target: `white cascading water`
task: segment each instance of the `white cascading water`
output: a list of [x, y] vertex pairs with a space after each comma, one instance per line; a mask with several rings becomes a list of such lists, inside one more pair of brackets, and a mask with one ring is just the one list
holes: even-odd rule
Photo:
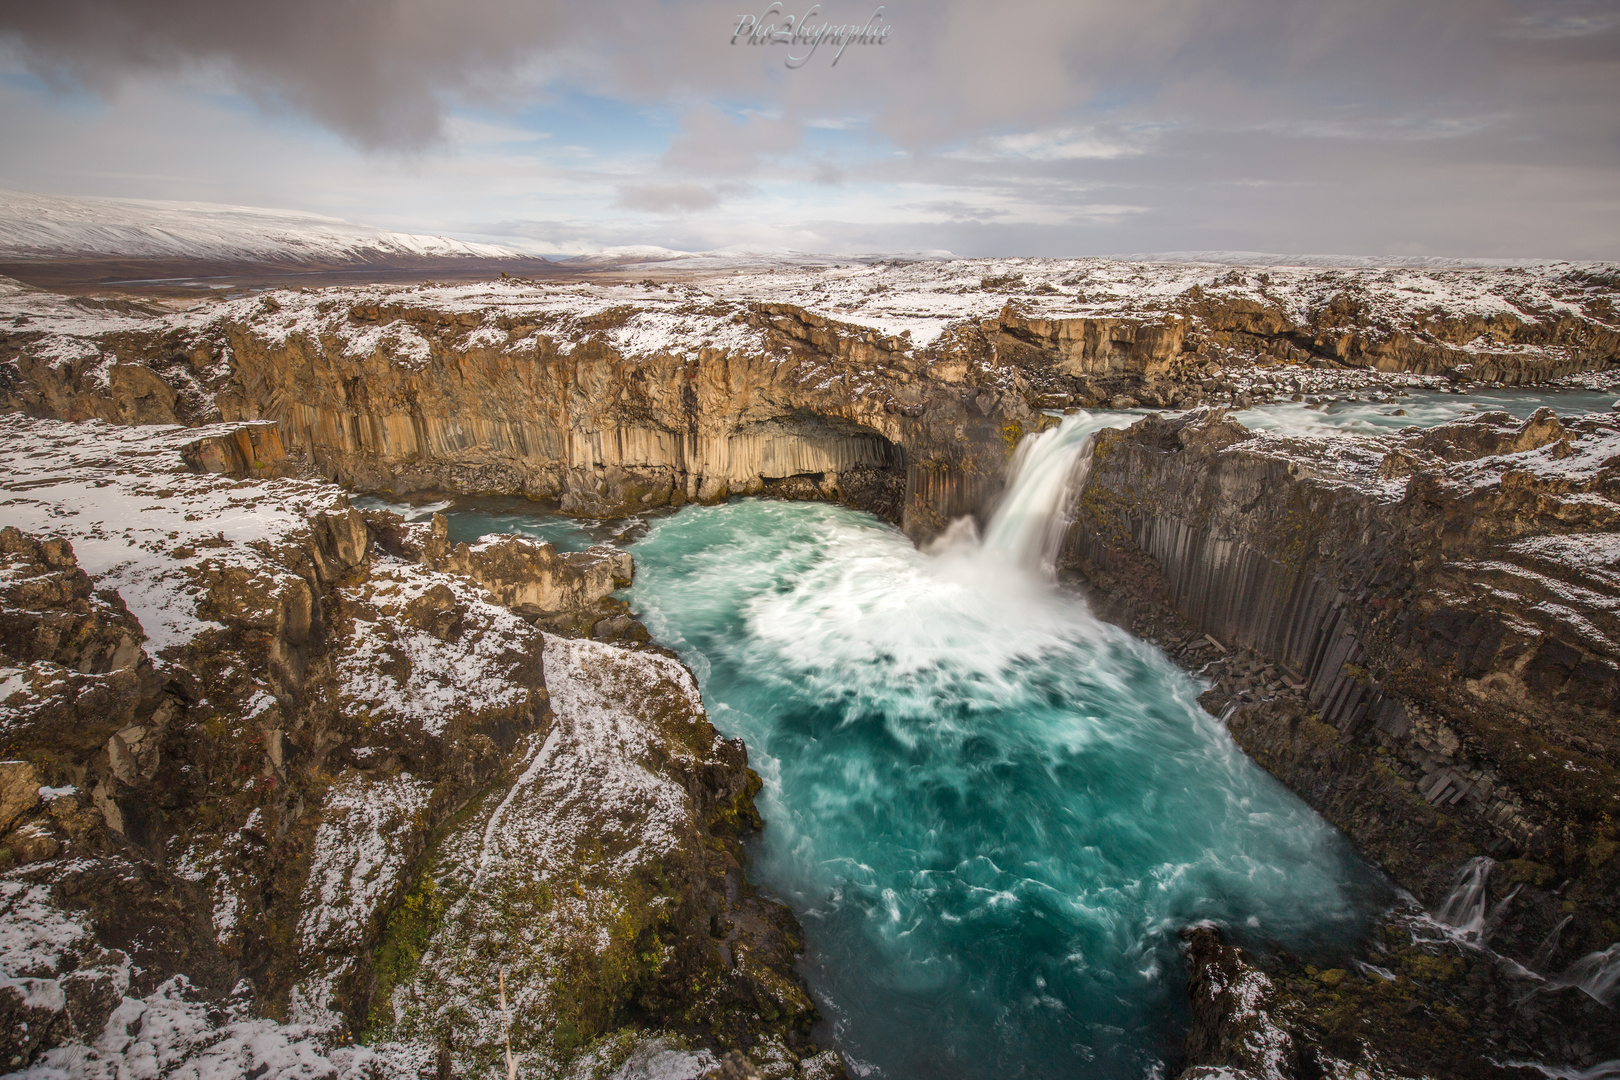
[[[1095, 433], [1103, 428], [1135, 419], [1128, 414], [1079, 412], [1065, 417], [1058, 426], [1023, 439], [1016, 450], [1006, 491], [987, 527], [979, 548], [982, 553], [1050, 578], [1055, 574], [1056, 561], [1071, 520], [1070, 509], [1074, 495], [1083, 485], [1090, 463]], [[955, 546], [961, 539], [961, 530], [949, 536], [945, 546]]]
[[1562, 933], [1574, 919], [1574, 915], [1567, 915], [1559, 921], [1543, 940], [1533, 957], [1529, 965], [1531, 969], [1539, 972], [1546, 968], [1557, 948]]
[[1454, 929], [1462, 940], [1474, 944], [1483, 944], [1486, 931], [1486, 899], [1488, 878], [1496, 863], [1490, 857], [1480, 856], [1471, 859], [1465, 864], [1448, 896], [1434, 916], [1437, 921]]
[[1341, 938], [1386, 901], [1384, 887], [1314, 813], [1263, 774], [1196, 703], [1201, 688], [1157, 650], [1100, 621], [1050, 582], [1095, 430], [1135, 419], [1127, 414], [1076, 414], [1021, 445], [1003, 501], [980, 537], [964, 519], [925, 553], [892, 526], [836, 506], [756, 500], [685, 509], [654, 522], [633, 548], [638, 569], [631, 603], [652, 632], [694, 668], [716, 727], [746, 740], [770, 827], [753, 849], [750, 875], [800, 912], [810, 941], [804, 967], [825, 1018], [862, 1075], [960, 1080], [1114, 1080], [1155, 1074], [1178, 1050], [1180, 927], [1209, 918], [1297, 948]]
[[[1489, 877], [1497, 862], [1489, 857], [1479, 856], [1469, 860], [1459, 873], [1456, 883], [1434, 916], [1435, 921], [1447, 927], [1451, 936], [1462, 943], [1483, 949], [1492, 929], [1499, 923], [1521, 886], [1516, 886], [1487, 913], [1487, 890]], [[1563, 973], [1549, 979], [1531, 992], [1549, 992], [1571, 988], [1579, 989], [1602, 1004], [1611, 1004], [1620, 998], [1620, 941], [1606, 949], [1591, 953], [1577, 960]], [[1566, 918], [1547, 936], [1532, 963], [1539, 968], [1552, 955], [1559, 935], [1571, 919]]]
[[1606, 949], [1591, 953], [1574, 962], [1563, 974], [1548, 981], [1541, 989], [1548, 991], [1569, 988], [1578, 988], [1602, 1004], [1611, 1004], [1620, 998], [1620, 941]]

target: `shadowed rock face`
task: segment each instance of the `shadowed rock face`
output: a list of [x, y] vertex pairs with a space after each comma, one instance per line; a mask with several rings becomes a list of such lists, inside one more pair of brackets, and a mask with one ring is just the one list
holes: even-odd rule
[[[1618, 482], [1609, 461], [1620, 434], [1609, 422], [1584, 421], [1567, 430], [1547, 413], [1520, 425], [1490, 421], [1380, 439], [1307, 440], [1255, 435], [1211, 413], [1174, 422], [1147, 419], [1126, 433], [1102, 433], [1068, 549], [1074, 565], [1106, 570], [1146, 554], [1165, 598], [1190, 624], [1267, 657], [1303, 682], [1311, 707], [1349, 743], [1373, 733], [1406, 742], [1431, 721], [1459, 729], [1437, 740], [1434, 761], [1423, 758], [1426, 778], [1469, 745], [1493, 763], [1494, 781], [1466, 770], [1453, 776], [1446, 805], [1477, 813], [1495, 848], [1553, 858], [1565, 815], [1597, 828], [1612, 781], [1608, 764], [1620, 751], [1614, 725], [1620, 679], [1607, 559], [1620, 513], [1609, 494]], [[1550, 790], [1529, 752], [1511, 751], [1529, 737], [1545, 744], [1569, 779]], [[1444, 888], [1451, 868], [1411, 880], [1420, 889]], [[1385, 862], [1394, 868], [1411, 865], [1415, 852], [1389, 852]], [[1535, 789], [1542, 811], [1506, 800]], [[1498, 720], [1526, 730], [1508, 737], [1490, 734]], [[1409, 471], [1391, 473], [1392, 456], [1401, 456]]]
[[1218, 928], [1200, 925], [1185, 932], [1192, 1020], [1187, 1041], [1188, 1066], [1180, 1080], [1307, 1080], [1326, 1076], [1437, 1077], [1520, 1080], [1545, 1075], [1529, 1064], [1554, 1046], [1563, 1060], [1581, 1060], [1604, 1043], [1610, 1019], [1601, 1005], [1530, 992], [1524, 982], [1500, 977], [1501, 959], [1447, 941], [1409, 911], [1389, 919], [1370, 945], [1370, 961], [1346, 959], [1341, 965], [1319, 969], [1286, 957], [1247, 951], [1225, 943]]
[[[1488, 855], [1476, 937], [1548, 978], [1620, 937], [1620, 872], [1614, 824], [1620, 754], [1620, 626], [1615, 619], [1620, 427], [1605, 419], [1562, 424], [1545, 412], [1519, 425], [1502, 416], [1405, 435], [1324, 441], [1255, 434], [1212, 411], [1100, 434], [1066, 551], [1067, 564], [1090, 578], [1105, 609], [1206, 671], [1216, 684], [1204, 701], [1252, 756], [1315, 806], [1435, 911], [1441, 910], [1469, 860]], [[1486, 1054], [1489, 1031], [1507, 1032], [1541, 1060], [1599, 1060], [1620, 1051], [1612, 1013], [1578, 991], [1563, 990], [1566, 1019], [1524, 1026], [1525, 1009], [1503, 1006], [1485, 1018], [1463, 1000], [1456, 1038]], [[1493, 963], [1472, 960], [1445, 968], [1445, 981], [1484, 980]], [[1536, 990], [1533, 979], [1493, 993], [1505, 1003]], [[1558, 1031], [1591, 1029], [1590, 1039], [1565, 1039]], [[1418, 1056], [1406, 1068], [1438, 1068]]]

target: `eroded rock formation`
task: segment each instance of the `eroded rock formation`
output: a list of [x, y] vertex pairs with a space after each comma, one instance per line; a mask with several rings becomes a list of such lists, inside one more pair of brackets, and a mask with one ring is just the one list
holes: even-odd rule
[[[1288, 392], [1276, 370], [1381, 371], [1523, 384], [1608, 366], [1620, 358], [1612, 274], [1599, 267], [1508, 271], [1242, 271], [1032, 260], [1015, 273], [966, 262], [723, 278], [699, 285], [527, 285], [287, 292], [169, 315], [150, 309], [89, 310], [33, 292], [13, 292], [14, 329], [0, 345], [0, 404], [38, 416], [127, 422], [274, 421], [281, 444], [329, 476], [365, 490], [522, 493], [592, 517], [746, 493], [836, 499], [875, 512], [923, 540], [963, 514], [982, 514], [1000, 489], [1010, 448], [1043, 421], [1042, 408], [1105, 404], [1188, 405], [1218, 397], [1242, 403]], [[262, 469], [266, 460], [253, 446], [198, 448], [198, 468]]]
[[[785, 910], [750, 895], [737, 860], [753, 787], [738, 747], [717, 738], [693, 700], [690, 677], [654, 650], [611, 591], [632, 573], [621, 553], [566, 554], [521, 538], [451, 547], [443, 527], [355, 509], [324, 477], [370, 492], [516, 492], [597, 517], [744, 494], [839, 500], [900, 524], [918, 541], [993, 505], [1017, 442], [1070, 407], [1236, 405], [1373, 385], [1381, 372], [1427, 383], [1537, 383], [1620, 361], [1612, 267], [1449, 272], [1278, 270], [1006, 261], [822, 270], [668, 285], [481, 286], [279, 292], [184, 310], [8, 289], [0, 351], [0, 409], [84, 425], [4, 418], [14, 507], [51, 508], [0, 539], [7, 595], [0, 635], [0, 824], [11, 859], [0, 915], [34, 936], [0, 992], [11, 1064], [95, 1039], [118, 1008], [136, 1032], [185, 1014], [207, 1038], [146, 1049], [254, 1068], [256, 1046], [273, 1044], [343, 1074], [479, 1069], [494, 1062], [499, 974], [511, 980], [520, 1051], [546, 1062], [705, 1053], [741, 1043], [783, 1075], [827, 1076], [836, 1065], [805, 1042], [809, 1005], [789, 968], [796, 932]], [[1408, 1072], [1463, 1069], [1504, 1047], [1590, 1065], [1613, 1046], [1611, 1014], [1569, 973], [1620, 937], [1614, 813], [1620, 634], [1614, 612], [1620, 441], [1610, 423], [1493, 417], [1380, 439], [1288, 440], [1205, 414], [1100, 435], [1066, 556], [1120, 617], [1216, 680], [1208, 702], [1246, 748], [1437, 911], [1466, 883], [1488, 900], [1469, 948], [1437, 940], [1324, 972], [1255, 966], [1213, 938], [1194, 939], [1194, 1000], [1206, 1064], [1282, 1078], [1320, 1075], [1327, 1059]], [[1276, 1000], [1281, 1056], [1241, 1057], [1244, 986]], [[579, 793], [624, 782], [648, 797], [612, 820], [592, 817]], [[1510, 1017], [1497, 959], [1517, 958], [1539, 1029]], [[1399, 1036], [1383, 1058], [1346, 1049], [1370, 1016]], [[1417, 1053], [1421, 1025], [1456, 1018], [1444, 1058]], [[341, 1030], [402, 1038], [370, 1050], [333, 1046]], [[612, 737], [600, 714], [622, 700], [633, 738]], [[186, 424], [157, 434], [109, 424]]]
[[[742, 877], [740, 839], [759, 824], [743, 744], [721, 738], [706, 720], [691, 677], [674, 659], [624, 640], [614, 645], [551, 636], [517, 613], [593, 631], [632, 570], [627, 554], [603, 548], [569, 557], [521, 538], [450, 548], [439, 522], [413, 526], [390, 514], [357, 511], [325, 480], [242, 480], [186, 467], [196, 434], [6, 418], [0, 486], [22, 528], [0, 536], [0, 932], [0, 1062], [12, 1069], [70, 1054], [87, 1075], [142, 1057], [241, 1074], [294, 1065], [342, 1075], [472, 1074], [496, 1061], [504, 1038], [496, 989], [504, 974], [515, 1050], [535, 1068], [558, 1069], [587, 1054], [611, 1067], [661, 1028], [698, 1058], [742, 1045], [799, 1069], [814, 1009], [791, 968], [800, 933], [787, 908], [755, 896]], [[342, 1045], [365, 1032], [375, 1049]], [[206, 435], [239, 446], [236, 432]]]

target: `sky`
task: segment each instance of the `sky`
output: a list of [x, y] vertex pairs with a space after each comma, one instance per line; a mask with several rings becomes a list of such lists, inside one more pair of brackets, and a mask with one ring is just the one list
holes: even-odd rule
[[[966, 256], [1067, 256], [1208, 250], [1369, 255], [1620, 259], [1620, 0], [943, 0], [784, 2], [620, 0], [0, 0], [0, 187], [55, 194], [205, 201], [315, 211], [381, 227], [511, 244], [540, 253], [569, 254], [620, 245], [850, 253], [948, 250]], [[884, 38], [845, 44], [749, 43], [745, 15], [758, 25], [887, 27]]]

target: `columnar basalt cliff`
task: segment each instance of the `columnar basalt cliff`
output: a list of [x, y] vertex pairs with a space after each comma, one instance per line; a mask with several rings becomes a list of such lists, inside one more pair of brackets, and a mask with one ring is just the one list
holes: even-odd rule
[[[1448, 916], [1479, 944], [1520, 962], [1520, 994], [1562, 995], [1572, 1029], [1546, 1022], [1541, 1045], [1513, 1030], [1521, 1009], [1464, 1018], [1461, 1034], [1477, 1035], [1476, 1059], [1495, 1030], [1500, 1054], [1512, 1040], [1565, 1061], [1620, 1053], [1611, 990], [1594, 982], [1585, 994], [1559, 975], [1620, 939], [1620, 866], [1616, 818], [1620, 811], [1620, 672], [1612, 564], [1620, 531], [1620, 426], [1598, 417], [1564, 424], [1547, 409], [1521, 424], [1502, 414], [1394, 436], [1313, 440], [1252, 433], [1213, 410], [1100, 433], [1067, 547], [1067, 564], [1086, 575], [1116, 614], [1204, 668], [1216, 682], [1206, 701], [1252, 756], [1320, 810], [1437, 913], [1459, 903], [1459, 883], [1477, 883], [1477, 911]], [[1459, 958], [1449, 975], [1461, 981], [1470, 966]]]

